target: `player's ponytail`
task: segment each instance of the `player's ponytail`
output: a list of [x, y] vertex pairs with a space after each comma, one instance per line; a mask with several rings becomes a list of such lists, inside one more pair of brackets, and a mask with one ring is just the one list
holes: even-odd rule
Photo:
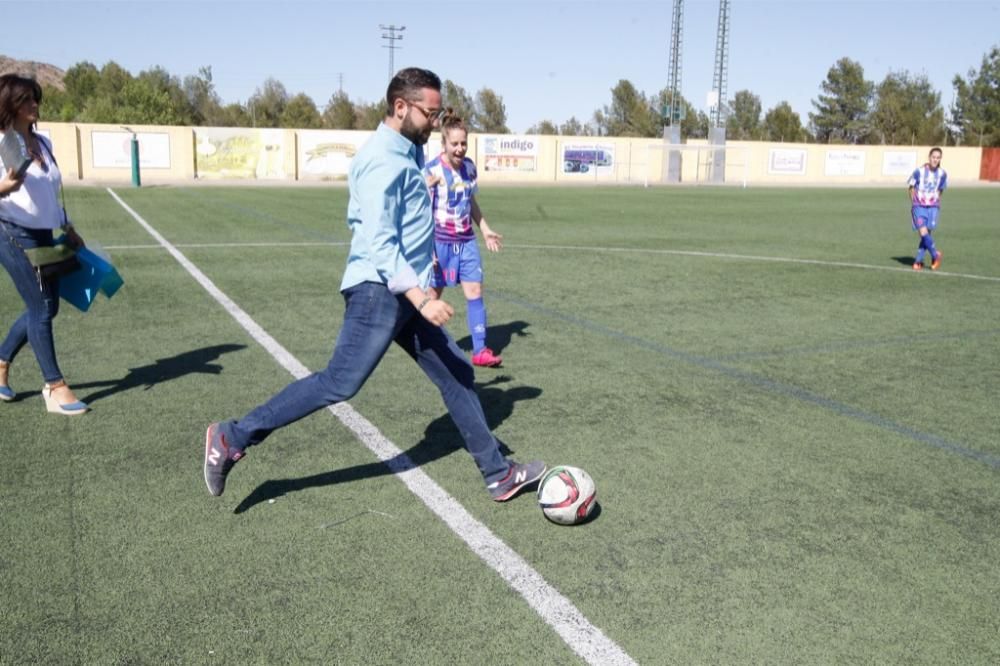
[[441, 127], [442, 137], [444, 138], [450, 130], [459, 129], [468, 133], [467, 127], [465, 125], [463, 120], [455, 111], [452, 107], [447, 107], [444, 115], [441, 121]]

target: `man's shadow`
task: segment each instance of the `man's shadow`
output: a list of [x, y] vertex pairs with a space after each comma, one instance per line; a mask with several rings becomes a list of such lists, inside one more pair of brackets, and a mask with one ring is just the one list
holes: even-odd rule
[[[510, 344], [513, 337], [526, 337], [530, 335], [526, 329], [531, 325], [527, 322], [521, 321], [515, 321], [504, 324], [488, 326], [487, 335], [489, 345], [493, 351], [499, 354]], [[472, 340], [471, 336], [466, 336], [455, 341], [460, 348], [466, 351], [472, 351]]]
[[898, 263], [908, 266], [912, 266], [916, 261], [915, 257], [911, 255], [912, 256], [896, 256], [891, 258]]
[[81, 398], [85, 403], [92, 403], [119, 392], [144, 386], [144, 390], [152, 389], [155, 385], [190, 374], [221, 374], [223, 366], [212, 362], [224, 354], [245, 349], [247, 345], [237, 344], [223, 344], [189, 351], [171, 357], [159, 359], [150, 364], [129, 369], [125, 376], [119, 379], [97, 381], [73, 385], [74, 391], [105, 387]]
[[[427, 427], [422, 440], [406, 451], [385, 462], [370, 463], [299, 478], [274, 479], [266, 481], [253, 490], [233, 511], [239, 515], [260, 503], [297, 491], [355, 481], [414, 469], [464, 448], [464, 441], [448, 413], [432, 421]], [[494, 430], [512, 414], [516, 401], [536, 399], [543, 391], [534, 387], [517, 387], [505, 390], [496, 386], [510, 381], [509, 377], [500, 375], [483, 384], [478, 384], [478, 392], [490, 430]], [[500, 452], [506, 457], [514, 452], [500, 441]]]

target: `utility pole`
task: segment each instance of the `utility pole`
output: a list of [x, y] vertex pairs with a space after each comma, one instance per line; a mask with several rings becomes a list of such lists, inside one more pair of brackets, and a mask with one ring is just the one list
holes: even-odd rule
[[406, 30], [406, 26], [384, 25], [380, 24], [378, 28], [383, 29], [382, 38], [389, 43], [382, 47], [389, 49], [389, 80], [391, 80], [395, 73], [394, 62], [394, 51], [403, 48], [395, 43], [403, 39], [403, 34], [396, 34]]

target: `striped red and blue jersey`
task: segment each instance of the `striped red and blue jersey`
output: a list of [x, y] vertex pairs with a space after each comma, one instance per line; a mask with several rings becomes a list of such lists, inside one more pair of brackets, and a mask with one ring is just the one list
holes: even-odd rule
[[908, 181], [908, 185], [914, 188], [915, 192], [913, 204], [917, 206], [930, 207], [940, 207], [940, 194], [947, 188], [947, 174], [943, 168], [931, 169], [928, 163], [915, 169]]
[[476, 165], [468, 158], [464, 158], [458, 169], [454, 169], [443, 156], [439, 155], [425, 165], [425, 174], [439, 177], [438, 183], [431, 188], [432, 207], [435, 226], [435, 240], [446, 242], [466, 241], [475, 239], [471, 216], [472, 198], [478, 191]]

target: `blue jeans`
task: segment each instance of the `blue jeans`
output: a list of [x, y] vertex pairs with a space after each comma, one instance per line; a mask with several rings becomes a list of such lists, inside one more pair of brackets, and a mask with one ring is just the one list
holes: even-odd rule
[[336, 342], [331, 360], [325, 369], [290, 384], [264, 404], [254, 409], [242, 419], [222, 423], [222, 431], [230, 446], [241, 449], [260, 443], [273, 431], [332, 404], [348, 400], [358, 392], [394, 341], [410, 355], [439, 390], [451, 417], [461, 432], [467, 448], [488, 484], [504, 477], [510, 465], [500, 452], [498, 443], [490, 431], [474, 386], [474, 369], [446, 330], [425, 320], [405, 297], [393, 295], [385, 284], [366, 282], [343, 290], [346, 306], [343, 325]]
[[9, 274], [27, 309], [17, 318], [0, 346], [0, 360], [11, 362], [26, 343], [30, 342], [46, 383], [54, 383], [64, 379], [56, 360], [52, 328], [52, 322], [59, 310], [58, 279], [40, 282], [37, 273], [22, 250], [53, 245], [53, 230], [29, 229], [0, 219], [0, 263]]

